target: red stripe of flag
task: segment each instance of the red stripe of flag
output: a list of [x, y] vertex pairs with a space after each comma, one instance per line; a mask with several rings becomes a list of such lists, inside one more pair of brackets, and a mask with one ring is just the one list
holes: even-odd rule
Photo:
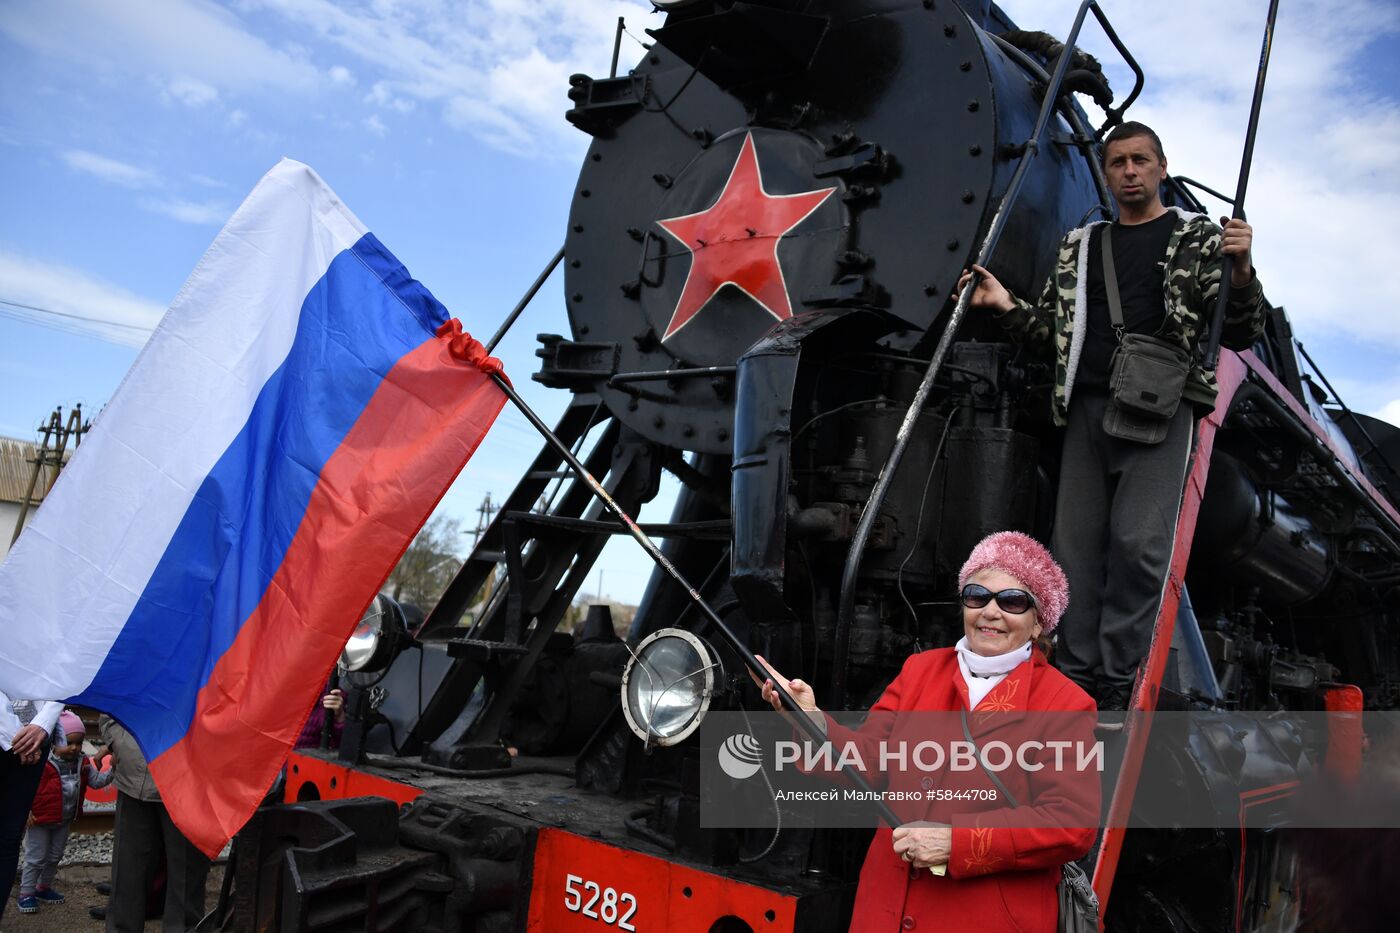
[[[266, 592], [199, 694], [191, 728], [181, 740], [149, 764], [174, 823], [196, 845], [212, 858], [245, 823], [272, 783], [322, 690], [331, 668], [356, 622], [488, 430], [506, 401], [504, 393], [479, 366], [456, 357], [466, 341], [447, 329], [400, 359], [324, 467], [297, 532]], [[477, 361], [485, 357], [475, 340]]]

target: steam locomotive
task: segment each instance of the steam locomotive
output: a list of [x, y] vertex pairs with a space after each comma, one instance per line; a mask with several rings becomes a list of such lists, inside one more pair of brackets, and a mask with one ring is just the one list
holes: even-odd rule
[[[1059, 444], [1048, 416], [1049, 369], [975, 314], [958, 326], [928, 401], [911, 424], [906, 457], [881, 497], [872, 493], [953, 309], [953, 286], [1000, 212], [1001, 235], [987, 263], [1014, 292], [1033, 295], [1048, 274], [1059, 234], [1112, 209], [1098, 165], [1100, 136], [1073, 95], [1091, 95], [1116, 122], [1141, 88], [1141, 71], [1094, 8], [1140, 82], [1118, 106], [1097, 62], [1047, 35], [1023, 32], [986, 0], [674, 0], [645, 57], [625, 74], [570, 79], [568, 121], [590, 137], [562, 248], [568, 333], [540, 335], [538, 382], [572, 394], [554, 431], [630, 515], [657, 495], [663, 470], [681, 481], [671, 521], [644, 528], [739, 641], [816, 686], [825, 707], [867, 708], [913, 651], [953, 644], [960, 632], [954, 574], [973, 544], [991, 530], [1020, 529], [1049, 540]], [[707, 709], [757, 707], [740, 658], [672, 575], [654, 574], [625, 638], [601, 605], [572, 633], [562, 623], [604, 544], [623, 529], [546, 444], [427, 617], [379, 598], [342, 660], [352, 716], [339, 752], [299, 752], [290, 760], [285, 805], [262, 808], [237, 839], [217, 922], [227, 929], [844, 931], [867, 835], [854, 830], [702, 828], [697, 805], [698, 721]], [[1183, 501], [1173, 568], [1133, 702], [1140, 709], [1391, 710], [1400, 704], [1400, 615], [1391, 596], [1400, 582], [1400, 430], [1346, 410], [1299, 355], [1283, 308], [1271, 309], [1266, 334], [1250, 353], [1223, 352], [1217, 409], [1201, 419]], [[1109, 930], [1287, 929], [1299, 921], [1299, 836], [1275, 831], [1108, 830], [1095, 850], [1093, 875]], [[642, 723], [629, 663], [645, 652], [701, 664], [707, 676], [660, 721]], [[1212, 779], [1200, 759], [1148, 763], [1130, 741], [1110, 796], [1114, 813], [1129, 810], [1143, 767], [1176, 767], [1187, 784]], [[1286, 774], [1300, 764], [1241, 741], [1234, 778]], [[1201, 211], [1189, 185], [1170, 180], [1167, 198]], [[1052, 116], [1043, 139], [1027, 145], [1047, 94]], [[869, 536], [852, 556], [858, 522], [873, 513]]]

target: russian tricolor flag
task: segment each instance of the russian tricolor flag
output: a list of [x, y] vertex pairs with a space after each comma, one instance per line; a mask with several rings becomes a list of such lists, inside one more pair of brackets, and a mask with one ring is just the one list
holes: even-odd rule
[[355, 623], [502, 408], [506, 396], [491, 377], [500, 368], [307, 166], [285, 159], [264, 177], [211, 245], [51, 493], [0, 569], [0, 687], [11, 696], [63, 698], [110, 712], [138, 737], [175, 824], [212, 856], [242, 826], [274, 779]]

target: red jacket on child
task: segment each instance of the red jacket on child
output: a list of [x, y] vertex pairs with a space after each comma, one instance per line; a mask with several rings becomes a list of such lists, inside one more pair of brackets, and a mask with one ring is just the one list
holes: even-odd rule
[[[61, 777], [57, 766], [52, 759], [47, 758], [31, 809], [32, 818], [36, 825], [51, 825], [63, 822], [63, 798]], [[78, 794], [74, 820], [82, 814], [83, 804], [88, 786], [90, 772], [101, 774], [93, 765], [90, 759], [82, 758], [78, 770]], [[99, 786], [104, 782], [98, 781]]]

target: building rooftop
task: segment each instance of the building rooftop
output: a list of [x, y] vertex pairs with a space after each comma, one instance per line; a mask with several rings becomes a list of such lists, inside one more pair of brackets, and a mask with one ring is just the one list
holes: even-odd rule
[[[35, 442], [0, 436], [0, 502], [18, 504], [22, 502], [32, 476], [34, 462], [38, 454], [38, 446]], [[34, 492], [33, 504], [42, 501], [43, 495], [55, 478], [53, 466], [46, 466], [43, 470]], [[69, 448], [65, 450], [65, 461], [72, 455], [71, 443]]]

